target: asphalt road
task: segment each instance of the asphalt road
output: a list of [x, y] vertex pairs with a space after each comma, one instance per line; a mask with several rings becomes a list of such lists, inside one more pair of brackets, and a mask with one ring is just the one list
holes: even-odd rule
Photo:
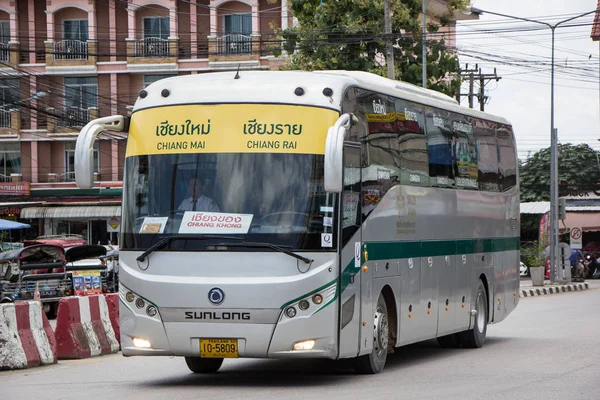
[[356, 376], [345, 362], [330, 362], [265, 360], [226, 360], [219, 374], [200, 376], [190, 373], [182, 358], [124, 358], [119, 354], [82, 360], [60, 361], [57, 365], [21, 371], [0, 372], [0, 399], [169, 399], [242, 399], [246, 400], [291, 399], [459, 399], [539, 399], [600, 400], [600, 288], [585, 291], [521, 299], [519, 307], [504, 322], [488, 327], [488, 340], [482, 350], [440, 349], [434, 340], [400, 349], [389, 357], [384, 373], [373, 376]]

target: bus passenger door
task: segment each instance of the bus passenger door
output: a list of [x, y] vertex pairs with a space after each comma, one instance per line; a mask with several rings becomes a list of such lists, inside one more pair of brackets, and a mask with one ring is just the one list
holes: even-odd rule
[[363, 261], [361, 218], [362, 213], [360, 197], [361, 191], [360, 143], [346, 142], [344, 146], [344, 186], [341, 198], [340, 226], [341, 230], [340, 241], [341, 245], [340, 280], [340, 289], [339, 358], [357, 357], [359, 350], [359, 345], [361, 321], [361, 269]]

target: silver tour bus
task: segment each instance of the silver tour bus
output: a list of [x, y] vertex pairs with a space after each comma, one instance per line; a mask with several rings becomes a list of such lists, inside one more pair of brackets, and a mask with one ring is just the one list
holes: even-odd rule
[[76, 143], [76, 182], [81, 189], [93, 187], [93, 141], [104, 131], [122, 131], [128, 134], [123, 183], [119, 287], [122, 355], [127, 356], [183, 356], [191, 372], [202, 373], [217, 372], [225, 358], [354, 358], [357, 373], [382, 372], [388, 354], [399, 346], [434, 338], [444, 347], [478, 348], [484, 344], [488, 324], [502, 321], [519, 302], [519, 195], [515, 141], [510, 123], [502, 118], [459, 106], [453, 99], [436, 92], [362, 72], [241, 71], [178, 76], [157, 81], [140, 92], [130, 117], [116, 116], [95, 119], [82, 129]]

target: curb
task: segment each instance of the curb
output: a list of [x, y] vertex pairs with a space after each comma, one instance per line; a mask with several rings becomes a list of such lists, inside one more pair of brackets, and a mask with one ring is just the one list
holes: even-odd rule
[[589, 289], [588, 283], [580, 283], [564, 285], [557, 285], [551, 286], [537, 287], [529, 289], [520, 289], [520, 297], [530, 297], [543, 295], [554, 294], [562, 293], [567, 292], [579, 291]]

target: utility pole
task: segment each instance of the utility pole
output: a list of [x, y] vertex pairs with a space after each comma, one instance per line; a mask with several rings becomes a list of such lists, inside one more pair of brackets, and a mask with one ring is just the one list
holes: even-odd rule
[[389, 79], [395, 79], [395, 72], [393, 51], [393, 47], [391, 35], [392, 34], [390, 13], [390, 9], [389, 0], [384, 0], [384, 17], [386, 40], [386, 55], [387, 73]]
[[498, 77], [497, 74], [496, 68], [494, 68], [494, 74], [483, 74], [480, 69], [478, 75], [480, 83], [479, 82], [480, 87], [480, 91], [478, 97], [479, 102], [480, 106], [480, 111], [485, 111], [485, 104], [488, 98], [485, 94], [485, 90], [486, 80], [488, 81], [495, 80], [497, 83], [502, 77]]
[[[473, 73], [478, 71], [478, 65], [476, 64], [474, 69], [469, 69], [469, 64], [467, 63], [465, 68], [464, 70], [459, 67], [458, 75], [460, 80], [464, 77], [468, 77], [470, 73]], [[462, 97], [469, 96], [461, 93], [461, 88], [459, 85], [457, 92], [456, 100], [457, 100], [460, 105], [461, 101]]]
[[[480, 111], [485, 111], [485, 104], [489, 97], [485, 95], [485, 87], [488, 81], [494, 80], [497, 82], [502, 78], [497, 76], [497, 72], [495, 68], [493, 74], [484, 74], [481, 69], [479, 69], [477, 63], [473, 69], [469, 69], [469, 65], [467, 63], [465, 69], [459, 69], [459, 77], [462, 79], [467, 78], [469, 82], [469, 94], [462, 94], [459, 86], [457, 93], [456, 98], [460, 105], [461, 97], [468, 97], [469, 108], [474, 108], [474, 98], [477, 98], [480, 106]], [[478, 94], [475, 91], [475, 83], [477, 79], [479, 86]]]

